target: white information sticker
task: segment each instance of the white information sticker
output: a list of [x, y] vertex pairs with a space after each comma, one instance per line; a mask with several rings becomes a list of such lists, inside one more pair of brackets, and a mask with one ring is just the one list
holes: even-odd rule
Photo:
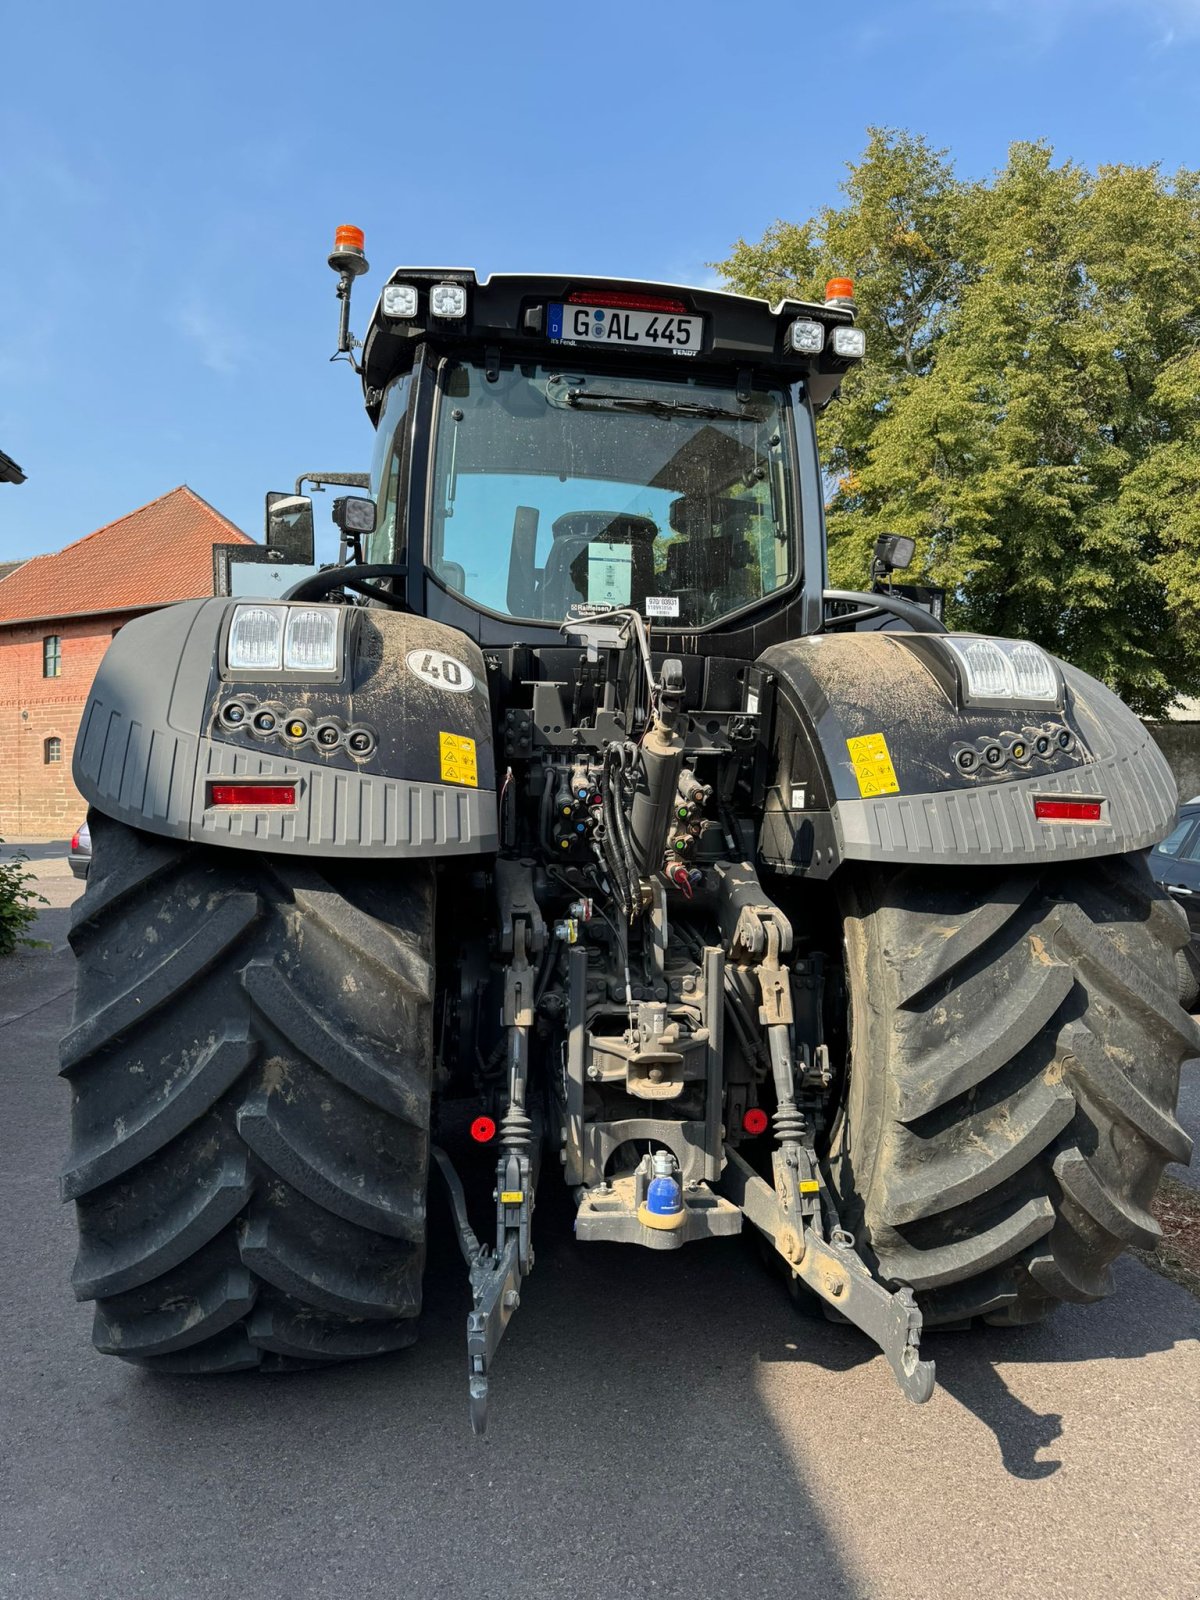
[[632, 590], [632, 549], [631, 545], [602, 542], [593, 542], [588, 545], [587, 598], [590, 603], [599, 603], [609, 607], [628, 606]]
[[645, 614], [649, 617], [656, 617], [677, 618], [680, 613], [680, 604], [678, 596], [647, 596], [645, 600]]
[[455, 693], [466, 693], [474, 689], [475, 679], [470, 668], [458, 659], [439, 650], [417, 649], [409, 652], [406, 658], [408, 668], [419, 679], [431, 687]]

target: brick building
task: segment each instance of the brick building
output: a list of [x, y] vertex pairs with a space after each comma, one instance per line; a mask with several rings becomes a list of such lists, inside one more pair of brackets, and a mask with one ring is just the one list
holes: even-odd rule
[[133, 617], [173, 601], [211, 594], [214, 543], [254, 542], [187, 486], [182, 486], [53, 554], [34, 557], [0, 576], [0, 838], [65, 838], [85, 815], [85, 805], [71, 780], [71, 760], [82, 711], [95, 671], [114, 633]]

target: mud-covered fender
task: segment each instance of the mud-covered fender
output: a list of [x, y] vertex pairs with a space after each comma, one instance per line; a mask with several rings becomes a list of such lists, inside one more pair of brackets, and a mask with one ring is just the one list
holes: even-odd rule
[[[942, 636], [889, 632], [858, 632], [808, 637], [768, 648], [757, 663], [772, 683], [774, 704], [760, 845], [763, 862], [779, 871], [827, 878], [843, 860], [938, 864], [1035, 863], [1127, 852], [1150, 846], [1164, 836], [1175, 816], [1178, 795], [1169, 767], [1141, 721], [1095, 678], [1057, 660], [1059, 703], [970, 703]], [[1099, 801], [1099, 821], [1038, 819], [1036, 799]]]
[[[74, 782], [92, 806], [128, 824], [168, 837], [291, 854], [394, 858], [477, 853], [496, 849], [496, 802], [491, 715], [484, 662], [478, 646], [459, 630], [421, 618], [379, 609], [338, 607], [339, 665], [332, 674], [230, 672], [225, 665], [227, 631], [236, 599], [209, 599], [179, 603], [130, 622], [116, 635], [102, 661], [84, 712], [74, 758]], [[282, 785], [295, 791], [293, 804], [223, 805], [217, 791], [229, 783]]]

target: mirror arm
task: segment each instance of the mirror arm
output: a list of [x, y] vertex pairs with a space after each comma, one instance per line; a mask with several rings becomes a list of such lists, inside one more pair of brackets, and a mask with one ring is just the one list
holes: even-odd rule
[[295, 494], [302, 494], [302, 486], [307, 480], [318, 493], [327, 485], [364, 489], [370, 489], [370, 475], [366, 473], [351, 472], [347, 473], [335, 472], [304, 472], [296, 479]]

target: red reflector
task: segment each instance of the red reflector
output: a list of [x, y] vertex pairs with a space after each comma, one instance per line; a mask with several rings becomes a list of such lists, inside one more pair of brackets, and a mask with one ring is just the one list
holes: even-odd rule
[[473, 1140], [479, 1143], [487, 1143], [494, 1139], [496, 1132], [496, 1123], [490, 1116], [482, 1115], [474, 1119], [470, 1127], [470, 1133]]
[[754, 1107], [747, 1109], [743, 1117], [743, 1131], [749, 1135], [756, 1136], [766, 1131], [769, 1119], [766, 1112], [762, 1108]]
[[1041, 821], [1071, 821], [1098, 822], [1102, 820], [1102, 801], [1096, 800], [1076, 801], [1036, 799], [1034, 803], [1035, 815]]
[[235, 806], [250, 807], [273, 806], [291, 806], [295, 804], [295, 785], [229, 784], [212, 784], [210, 792], [210, 804], [214, 806]]
[[567, 303], [680, 314], [688, 312], [685, 304], [679, 299], [635, 293], [597, 289], [593, 291], [582, 290], [573, 292], [567, 296]]
[[79, 850], [79, 833], [77, 832], [73, 834], [70, 843], [71, 850]]

